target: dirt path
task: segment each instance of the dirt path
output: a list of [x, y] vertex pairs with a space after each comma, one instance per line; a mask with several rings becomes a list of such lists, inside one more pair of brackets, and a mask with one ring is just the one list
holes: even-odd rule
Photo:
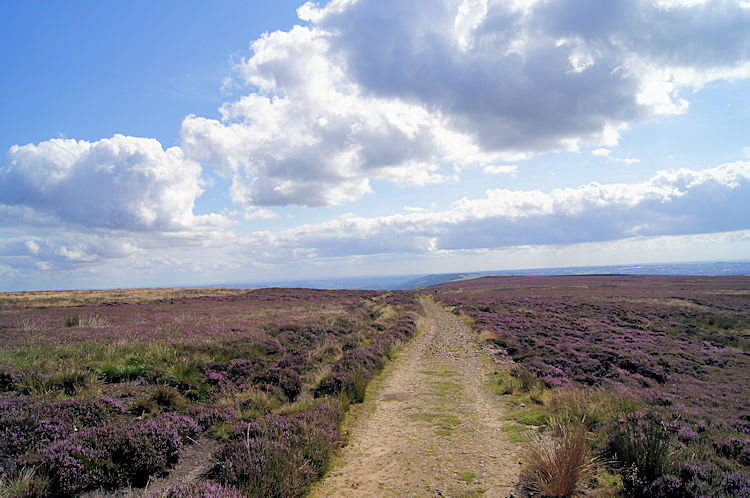
[[456, 317], [426, 298], [423, 305], [429, 321], [428, 329], [412, 341], [385, 372], [380, 382], [370, 391], [352, 426], [348, 445], [342, 450], [325, 479], [313, 490], [312, 496], [471, 496], [504, 497], [513, 494], [519, 468], [517, 446], [507, 440], [502, 428], [507, 422], [503, 421], [504, 408], [498, 397], [487, 390], [485, 385], [493, 369], [499, 368], [490, 355], [479, 348], [470, 329]]

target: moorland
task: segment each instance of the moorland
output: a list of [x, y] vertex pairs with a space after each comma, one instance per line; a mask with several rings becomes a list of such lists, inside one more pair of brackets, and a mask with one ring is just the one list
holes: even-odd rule
[[[457, 326], [442, 327], [441, 335], [471, 343], [481, 354], [465, 349], [473, 369], [487, 358], [495, 358], [481, 378], [481, 387], [495, 397], [503, 440], [517, 449], [522, 464], [514, 493], [658, 496], [744, 496], [750, 492], [750, 277], [667, 277], [633, 276], [521, 277], [504, 276], [456, 282], [413, 291], [333, 291], [302, 289], [154, 289], [1, 294], [0, 307], [0, 496], [306, 496], [315, 482], [336, 470], [336, 456], [350, 440], [341, 428], [352, 408], [385, 399], [371, 380], [396, 357], [413, 359], [418, 337], [429, 337], [428, 317], [438, 306], [453, 313], [472, 333], [456, 333]], [[427, 380], [423, 394], [434, 399], [443, 373], [466, 379], [472, 374], [442, 366], [440, 370], [413, 370]], [[435, 427], [437, 461], [443, 439], [448, 447], [461, 437], [458, 424]], [[485, 493], [482, 481], [458, 474], [468, 487], [460, 493]], [[410, 397], [420, 398], [419, 388], [411, 389]]]

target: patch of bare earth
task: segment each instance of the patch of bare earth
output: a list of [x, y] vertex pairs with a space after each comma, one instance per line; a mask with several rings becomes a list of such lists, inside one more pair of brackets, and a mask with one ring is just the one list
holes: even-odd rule
[[505, 409], [500, 398], [485, 387], [496, 366], [494, 357], [478, 346], [471, 330], [458, 318], [426, 298], [423, 303], [429, 324], [428, 328], [409, 343], [370, 391], [363, 406], [354, 411], [348, 443], [340, 452], [327, 475], [313, 490], [312, 496], [472, 496], [503, 497], [512, 495], [518, 480], [520, 447], [508, 440], [502, 428], [509, 423], [503, 420]]

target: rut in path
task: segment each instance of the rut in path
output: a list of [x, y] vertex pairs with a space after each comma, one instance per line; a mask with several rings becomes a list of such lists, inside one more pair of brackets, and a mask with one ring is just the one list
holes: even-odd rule
[[377, 386], [369, 392], [364, 405], [355, 417], [347, 446], [342, 449], [325, 478], [313, 491], [312, 496], [471, 496], [504, 497], [514, 494], [519, 470], [519, 447], [508, 440], [502, 428], [510, 422], [503, 421], [504, 407], [498, 396], [488, 390], [486, 384], [492, 371], [509, 365], [498, 365], [496, 359], [480, 349], [470, 329], [457, 317], [425, 297], [422, 303], [428, 319], [428, 329], [412, 340], [386, 370]]

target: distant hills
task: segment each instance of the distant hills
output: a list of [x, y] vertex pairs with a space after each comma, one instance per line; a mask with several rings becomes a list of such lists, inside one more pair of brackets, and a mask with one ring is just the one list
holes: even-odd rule
[[600, 274], [623, 275], [684, 275], [707, 276], [736, 275], [750, 275], [750, 261], [725, 262], [662, 263], [654, 264], [571, 267], [469, 272], [422, 275], [402, 275], [334, 278], [324, 279], [224, 284], [229, 287], [253, 288], [272, 287], [287, 287], [325, 289], [411, 290], [440, 284], [489, 276], [512, 275], [546, 276], [559, 275], [595, 275]]

